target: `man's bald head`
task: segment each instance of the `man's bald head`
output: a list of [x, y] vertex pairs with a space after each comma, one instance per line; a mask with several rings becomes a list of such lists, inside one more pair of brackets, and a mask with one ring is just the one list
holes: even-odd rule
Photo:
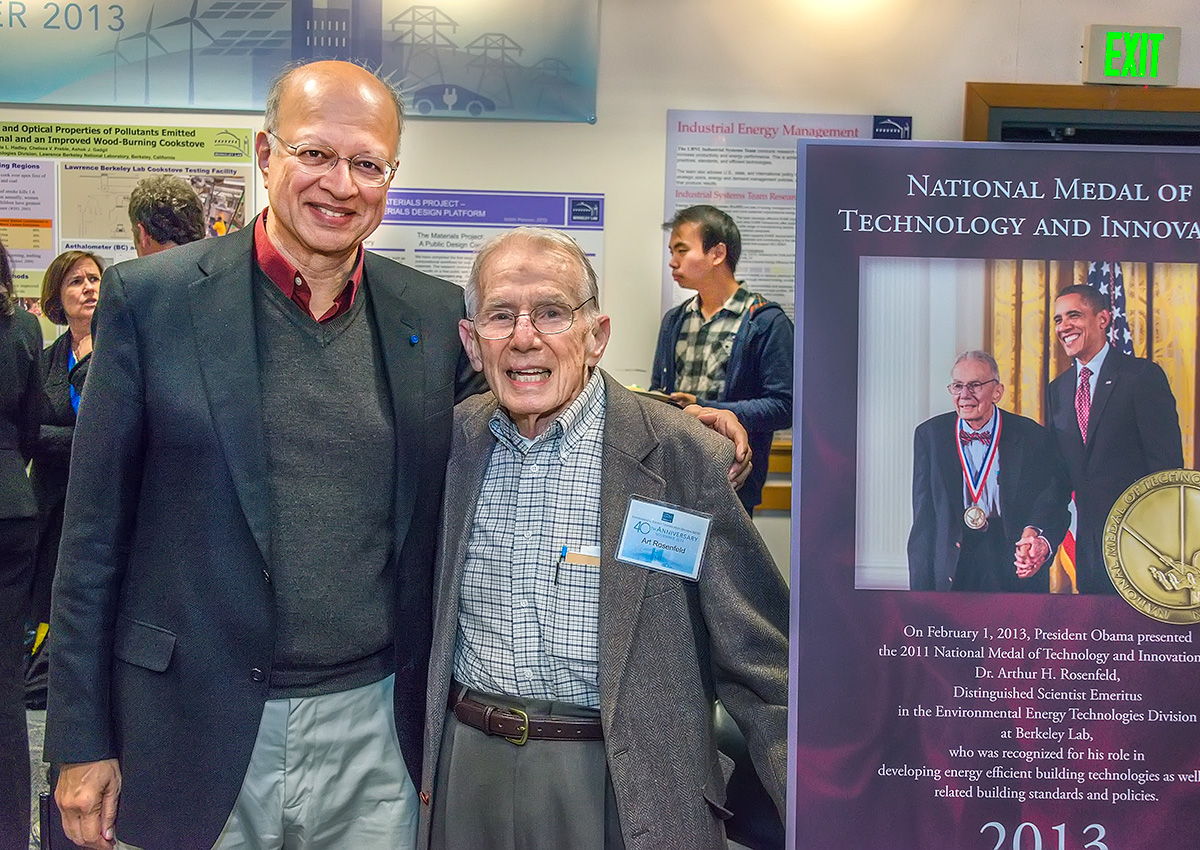
[[323, 60], [296, 65], [286, 69], [274, 79], [268, 92], [264, 118], [265, 130], [274, 133], [278, 129], [281, 109], [284, 102], [293, 98], [302, 99], [306, 95], [310, 98], [334, 88], [353, 91], [365, 101], [377, 100], [391, 105], [394, 110], [396, 122], [393, 129], [397, 140], [392, 159], [399, 157], [399, 140], [403, 126], [404, 108], [402, 97], [398, 89], [378, 75], [357, 64], [338, 60]]

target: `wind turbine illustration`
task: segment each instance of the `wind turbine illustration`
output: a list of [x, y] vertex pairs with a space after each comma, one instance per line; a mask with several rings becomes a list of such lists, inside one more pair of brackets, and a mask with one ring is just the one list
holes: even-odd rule
[[118, 84], [117, 71], [118, 73], [118, 59], [126, 65], [131, 64], [129, 60], [120, 52], [119, 47], [123, 37], [118, 33], [112, 49], [107, 51], [103, 51], [98, 55], [105, 55], [112, 54], [114, 58], [113, 61], [113, 98], [114, 104], [117, 100], [118, 94], [117, 88]]
[[186, 16], [161, 26], [160, 28], [167, 28], [185, 24], [189, 25], [189, 49], [188, 53], [189, 63], [189, 89], [188, 104], [194, 104], [194, 84], [195, 80], [194, 63], [194, 38], [195, 30], [198, 30], [210, 39], [210, 43], [217, 41], [203, 26], [197, 16], [198, 8], [198, 0], [193, 0], [190, 13]]
[[144, 55], [145, 85], [144, 104], [149, 105], [149, 48], [151, 41], [165, 56], [168, 52], [151, 32], [154, 7], [152, 6], [148, 16], [145, 30], [127, 37], [126, 41], [133, 41], [139, 39], [143, 39], [145, 43]]

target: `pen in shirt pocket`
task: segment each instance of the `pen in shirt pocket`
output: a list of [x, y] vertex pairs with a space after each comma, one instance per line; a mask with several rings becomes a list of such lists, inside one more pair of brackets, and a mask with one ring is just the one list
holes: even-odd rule
[[581, 546], [574, 548], [564, 545], [561, 550], [560, 557], [556, 562], [554, 579], [554, 583], [558, 584], [560, 568], [562, 564], [586, 566], [600, 566], [600, 546]]

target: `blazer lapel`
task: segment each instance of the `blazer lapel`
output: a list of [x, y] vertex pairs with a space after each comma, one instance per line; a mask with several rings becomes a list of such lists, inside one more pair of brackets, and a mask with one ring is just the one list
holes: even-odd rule
[[413, 447], [422, 444], [419, 431], [424, 425], [423, 388], [420, 382], [425, 371], [422, 366], [421, 328], [415, 323], [419, 313], [405, 301], [406, 283], [394, 265], [368, 252], [365, 258], [365, 287], [372, 308], [391, 399], [396, 447], [394, 514], [395, 540], [402, 541], [407, 536], [415, 497], [416, 466], [420, 459], [414, 456]]
[[617, 686], [624, 676], [648, 576], [648, 570], [615, 561], [615, 557], [631, 495], [650, 500], [661, 500], [666, 493], [665, 481], [644, 462], [659, 443], [634, 397], [607, 374], [602, 372], [606, 387], [606, 408], [602, 455], [603, 479], [601, 498], [601, 547], [599, 653], [602, 721], [611, 728], [615, 720], [610, 714], [616, 702]]
[[457, 629], [458, 598], [460, 593], [470, 534], [483, 480], [495, 443], [488, 424], [497, 404], [489, 394], [487, 402], [480, 405], [455, 425], [454, 443], [447, 471], [445, 492], [456, 496], [444, 499], [434, 602], [434, 643], [430, 668], [434, 693], [447, 691], [452, 673]]
[[253, 228], [250, 224], [240, 232], [221, 239], [222, 250], [215, 250], [199, 263], [203, 277], [188, 286], [189, 304], [199, 355], [199, 364], [212, 418], [243, 512], [265, 561], [270, 562], [270, 497], [267, 472], [260, 377], [254, 320], [252, 236]]
[[952, 526], [958, 530], [963, 509], [964, 475], [958, 452], [957, 442], [959, 438], [958, 431], [958, 420], [956, 416], [950, 416], [946, 419], [948, 428], [944, 438], [939, 438], [934, 450], [942, 475], [951, 513]]
[[1089, 433], [1086, 445], [1089, 453], [1095, 439], [1095, 431], [1102, 421], [1104, 408], [1112, 394], [1120, 375], [1122, 364], [1120, 353], [1110, 348], [1103, 365], [1096, 379], [1096, 386], [1089, 411], [1088, 426]]
[[1010, 505], [1010, 500], [1017, 495], [1017, 483], [1021, 478], [1021, 468], [1024, 454], [1021, 434], [1015, 429], [1008, 427], [1012, 421], [1003, 409], [1000, 413], [1000, 437], [998, 462], [1000, 465], [998, 482], [1001, 517], [1013, 517], [1019, 513], [1015, 506]]

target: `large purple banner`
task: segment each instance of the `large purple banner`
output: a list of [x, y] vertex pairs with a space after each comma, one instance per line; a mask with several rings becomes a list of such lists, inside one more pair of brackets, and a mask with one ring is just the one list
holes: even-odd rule
[[[1122, 850], [1200, 847], [1200, 638], [1200, 539], [1196, 476], [1161, 477], [1163, 505], [1113, 531], [1107, 511], [1145, 493], [1121, 491], [1146, 474], [1195, 464], [1200, 233], [1200, 153], [1191, 150], [824, 141], [801, 143], [798, 156], [796, 480], [793, 531], [795, 780], [788, 832], [803, 850]], [[981, 410], [997, 451], [977, 447], [996, 467], [981, 474], [970, 439], [958, 436]], [[1052, 554], [1017, 572], [1018, 539], [1031, 528]], [[1079, 402], [1076, 369], [1091, 362], [1099, 373]], [[959, 362], [964, 350], [993, 354], [998, 375], [975, 354]], [[1098, 332], [1104, 361], [1089, 358]]]

